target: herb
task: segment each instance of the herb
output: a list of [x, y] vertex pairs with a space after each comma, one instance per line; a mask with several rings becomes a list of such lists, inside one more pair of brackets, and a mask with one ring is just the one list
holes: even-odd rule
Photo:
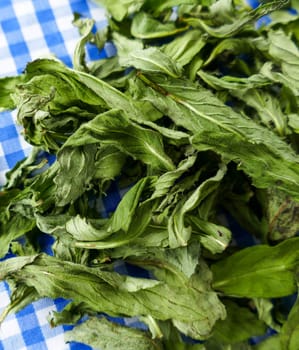
[[[298, 14], [288, 12], [288, 7], [298, 8], [297, 2], [275, 1], [265, 3], [252, 11], [242, 1], [210, 0], [163, 1], [102, 1], [108, 12], [108, 27], [94, 34], [92, 20], [75, 15], [74, 22], [82, 36], [76, 47], [72, 70], [56, 59], [42, 59], [31, 62], [20, 76], [0, 79], [1, 110], [17, 108], [17, 119], [24, 129], [24, 138], [34, 146], [31, 156], [16, 165], [8, 174], [0, 195], [0, 253], [3, 258], [10, 248], [16, 257], [0, 262], [0, 278], [9, 282], [12, 292], [11, 301], [2, 316], [2, 320], [9, 312], [17, 312], [33, 300], [44, 297], [61, 297], [72, 300], [64, 310], [49, 317], [51, 325], [74, 324], [75, 328], [66, 335], [66, 341], [79, 341], [101, 349], [162, 349], [166, 350], [241, 349], [297, 349], [297, 300], [289, 312], [279, 309], [279, 300], [297, 292], [299, 255], [297, 234], [299, 206], [298, 107]], [[117, 50], [115, 57], [92, 62], [85, 61], [85, 44], [90, 43], [101, 49], [107, 40], [112, 40]], [[115, 184], [125, 191], [115, 210], [108, 215], [101, 210], [101, 202]], [[113, 316], [136, 317], [143, 322], [147, 330], [127, 328], [113, 323]], [[53, 256], [43, 254], [37, 240], [43, 232], [54, 237]], [[146, 277], [122, 275], [117, 269], [120, 263], [140, 268]], [[252, 337], [264, 335], [270, 327], [278, 334], [254, 346], [247, 341]], [[240, 240], [230, 221], [241, 226], [254, 245], [247, 247], [244, 237]], [[256, 20], [267, 14], [273, 20], [269, 26], [256, 27]], [[55, 154], [55, 162], [47, 164], [47, 153]], [[191, 344], [184, 341], [186, 335], [199, 342]], [[89, 316], [87, 321], [77, 324], [84, 316]]]

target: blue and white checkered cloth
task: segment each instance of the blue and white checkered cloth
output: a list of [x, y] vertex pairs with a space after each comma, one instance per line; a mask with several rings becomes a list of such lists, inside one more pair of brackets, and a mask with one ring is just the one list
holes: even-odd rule
[[[22, 73], [27, 63], [35, 59], [53, 54], [71, 67], [73, 52], [79, 36], [78, 31], [72, 24], [73, 13], [77, 12], [86, 17], [93, 18], [96, 22], [97, 29], [106, 25], [105, 10], [94, 4], [89, 0], [0, 0], [0, 76], [10, 76]], [[47, 320], [49, 313], [54, 310], [60, 310], [68, 303], [62, 299], [56, 300], [44, 299], [30, 305], [15, 315], [9, 315], [0, 327], [0, 350], [84, 350], [92, 348], [78, 343], [66, 344], [64, 341], [64, 332], [70, 327], [61, 327], [51, 328]], [[16, 113], [2, 112], [0, 116], [0, 186], [5, 183], [5, 173], [30, 152], [31, 148], [20, 135], [20, 129], [15, 123]], [[4, 283], [0, 283], [0, 313], [9, 302], [9, 293], [8, 286]], [[99, 52], [94, 48], [90, 48], [88, 55], [90, 59], [98, 58]], [[105, 50], [108, 57], [110, 48], [108, 44]], [[112, 206], [110, 201], [107, 205]]]
[[[91, 0], [0, 0], [0, 77], [16, 75], [23, 71], [27, 63], [35, 59], [53, 54], [71, 67], [73, 52], [79, 36], [77, 28], [72, 25], [73, 13], [77, 12], [85, 17], [94, 18], [98, 30], [106, 25], [105, 10], [93, 4]], [[54, 300], [46, 298], [28, 306], [16, 315], [9, 315], [0, 327], [0, 350], [91, 350], [89, 346], [77, 343], [65, 344], [64, 339], [64, 333], [71, 327], [62, 327], [50, 328], [47, 318], [52, 311], [61, 310], [68, 302], [62, 299]], [[30, 152], [31, 148], [20, 135], [20, 129], [15, 122], [16, 112], [1, 112], [0, 117], [0, 186], [5, 183], [5, 173]], [[106, 213], [113, 211], [122, 194], [117, 188], [112, 190], [112, 195], [103, 202]], [[89, 59], [94, 59], [104, 55], [110, 56], [113, 52], [113, 47], [107, 44], [104, 51], [100, 53], [94, 47], [90, 47], [87, 55]], [[9, 302], [9, 290], [6, 284], [0, 282], [0, 313]], [[122, 319], [118, 321], [129, 326], [140, 327], [138, 320], [134, 319]], [[247, 0], [254, 8], [257, 4], [257, 0]]]

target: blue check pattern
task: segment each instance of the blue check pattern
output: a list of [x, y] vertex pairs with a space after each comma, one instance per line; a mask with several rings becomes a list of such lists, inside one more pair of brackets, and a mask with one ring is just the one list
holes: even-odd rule
[[[71, 67], [74, 48], [79, 38], [78, 30], [72, 25], [73, 13], [77, 12], [86, 17], [93, 18], [96, 22], [96, 27], [100, 29], [106, 25], [105, 10], [96, 5], [91, 0], [0, 0], [0, 77], [17, 75], [21, 73], [29, 62], [37, 58], [53, 55], [59, 58], [67, 65]], [[51, 312], [62, 309], [68, 302], [62, 299], [54, 300], [45, 298], [28, 306], [15, 315], [9, 315], [2, 324], [0, 328], [0, 350], [91, 350], [89, 346], [77, 343], [65, 344], [64, 339], [64, 333], [71, 327], [61, 327], [51, 328], [47, 319]], [[16, 112], [0, 112], [0, 186], [5, 183], [5, 173], [31, 152], [31, 146], [25, 142], [21, 134], [21, 127], [16, 124]], [[109, 56], [113, 53], [113, 47], [107, 44], [101, 53], [95, 47], [89, 46], [87, 54], [89, 60]], [[0, 313], [9, 302], [9, 289], [7, 284], [3, 282], [0, 285]], [[104, 208], [106, 212], [112, 211], [121, 197], [116, 188], [111, 199], [105, 199]], [[118, 320], [128, 325], [137, 320]]]
[[[72, 57], [74, 48], [79, 37], [77, 29], [72, 25], [73, 13], [77, 12], [86, 17], [91, 17], [95, 19], [97, 27], [100, 28], [106, 25], [105, 10], [97, 6], [88, 0], [0, 0], [0, 76], [9, 76], [21, 73], [24, 69], [27, 63], [34, 59], [46, 56], [53, 55], [64, 61], [66, 65], [72, 66]], [[12, 167], [20, 160], [30, 152], [30, 146], [20, 137], [21, 129], [15, 123], [15, 113], [6, 112], [1, 114], [0, 123], [0, 186], [5, 182], [5, 172]], [[103, 57], [111, 51], [111, 47], [108, 43], [104, 51], [99, 53], [97, 49], [90, 46], [88, 52], [89, 59], [93, 59]]]
[[[79, 37], [77, 29], [72, 26], [73, 13], [77, 12], [86, 17], [94, 18], [98, 30], [106, 25], [105, 10], [97, 6], [90, 0], [0, 0], [0, 77], [20, 74], [24, 69], [27, 63], [37, 58], [54, 55], [71, 67], [74, 48]], [[72, 327], [61, 327], [51, 328], [47, 319], [51, 312], [61, 310], [68, 302], [62, 299], [53, 300], [45, 298], [28, 306], [15, 315], [9, 315], [2, 324], [0, 328], [0, 350], [91, 350], [91, 347], [77, 343], [65, 344], [64, 339], [64, 333]], [[23, 139], [21, 135], [22, 130], [16, 123], [16, 112], [1, 112], [0, 117], [0, 186], [5, 183], [5, 173], [26, 156], [30, 153], [31, 147]], [[107, 214], [114, 210], [122, 194], [116, 186], [103, 201], [103, 211]], [[113, 46], [107, 43], [104, 50], [100, 52], [92, 46], [88, 47], [87, 57], [91, 60], [112, 55], [114, 50]], [[0, 281], [0, 313], [9, 302], [9, 289], [6, 283]], [[122, 324], [135, 327], [145, 327], [134, 318], [126, 319], [112, 319]], [[119, 266], [119, 272], [138, 275], [138, 271], [124, 271], [124, 266]], [[254, 7], [258, 5], [258, 0], [247, 0]], [[265, 24], [269, 19], [265, 17], [261, 21]]]

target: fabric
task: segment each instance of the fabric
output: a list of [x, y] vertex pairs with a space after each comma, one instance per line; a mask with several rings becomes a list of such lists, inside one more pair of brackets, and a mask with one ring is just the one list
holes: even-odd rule
[[[90, 0], [0, 0], [0, 77], [16, 75], [22, 72], [29, 61], [52, 54], [64, 61], [67, 65], [71, 66], [74, 48], [79, 38], [78, 30], [72, 25], [73, 13], [77, 12], [86, 17], [93, 18], [96, 22], [96, 27], [99, 29], [106, 25], [105, 10], [96, 5]], [[90, 350], [90, 347], [78, 343], [64, 344], [64, 333], [71, 327], [62, 327], [50, 328], [47, 318], [52, 311], [60, 310], [66, 305], [67, 301], [61, 299], [55, 300], [43, 299], [28, 306], [16, 315], [9, 315], [2, 324], [0, 328], [0, 350]], [[22, 139], [20, 127], [16, 125], [16, 113], [2, 112], [0, 116], [0, 186], [5, 183], [5, 173], [30, 152], [31, 147]], [[109, 196], [104, 199], [103, 210], [108, 213], [114, 210], [122, 194], [117, 188], [112, 188]], [[106, 44], [104, 52], [100, 52], [90, 45], [87, 56], [90, 60], [111, 55], [113, 51], [112, 45]], [[0, 282], [0, 314], [9, 302], [9, 290], [7, 284]], [[136, 319], [116, 319], [120, 323], [137, 327], [143, 327]], [[249, 3], [253, 6], [257, 6], [257, 0], [250, 0]], [[135, 271], [127, 271], [133, 274], [139, 274]], [[124, 266], [119, 267], [123, 274]], [[267, 21], [266, 17], [261, 21]]]
[[[77, 12], [86, 17], [93, 18], [96, 22], [96, 27], [99, 29], [106, 25], [105, 10], [96, 5], [91, 0], [0, 0], [0, 76], [11, 76], [22, 72], [28, 62], [41, 57], [54, 55], [71, 67], [74, 48], [79, 38], [78, 30], [72, 25], [73, 13]], [[68, 303], [63, 299], [56, 300], [44, 299], [28, 306], [16, 315], [9, 315], [2, 324], [0, 328], [0, 350], [84, 350], [92, 348], [77, 343], [65, 344], [64, 339], [64, 333], [70, 327], [61, 327], [51, 328], [46, 318], [54, 310], [60, 310]], [[31, 147], [25, 142], [20, 134], [21, 128], [16, 125], [16, 113], [2, 112], [0, 116], [0, 186], [5, 183], [5, 173], [30, 152]], [[9, 293], [8, 286], [4, 283], [0, 283], [0, 313], [9, 302]], [[89, 60], [110, 55], [112, 48], [107, 44], [103, 53], [91, 46], [88, 51]], [[104, 203], [108, 210], [112, 210], [119, 196], [115, 195], [112, 199]]]
[[[78, 30], [72, 25], [73, 13], [77, 12], [86, 17], [91, 17], [96, 20], [96, 25], [98, 29], [106, 25], [105, 10], [88, 0], [0, 0], [0, 76], [7, 76], [14, 75], [22, 72], [29, 61], [52, 54], [64, 61], [67, 65], [71, 66], [74, 48], [79, 37]], [[13, 167], [16, 162], [24, 157], [30, 151], [30, 147], [23, 141], [19, 134], [20, 130], [15, 124], [15, 113], [8, 113], [6, 112], [1, 115], [0, 122], [0, 185], [4, 183], [5, 179], [4, 175], [7, 170]], [[89, 58], [95, 58], [99, 56], [96, 48], [91, 48], [88, 52]], [[106, 50], [109, 55], [109, 45]]]

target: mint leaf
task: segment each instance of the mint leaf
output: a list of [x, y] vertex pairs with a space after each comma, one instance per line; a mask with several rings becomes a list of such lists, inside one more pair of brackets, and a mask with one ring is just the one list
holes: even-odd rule
[[66, 333], [65, 338], [67, 342], [74, 341], [84, 343], [98, 349], [133, 350], [137, 349], [144, 350], [163, 350], [162, 343], [158, 340], [152, 339], [148, 332], [126, 327], [111, 322], [103, 318], [96, 318], [94, 317], [84, 322], [73, 330]]
[[227, 295], [240, 296], [270, 298], [286, 296], [295, 292], [296, 288], [296, 284], [294, 271], [295, 271], [299, 261], [298, 250], [299, 238], [294, 238], [285, 241], [273, 247], [262, 245], [255, 246], [244, 249], [212, 265], [213, 279], [213, 287], [217, 290], [221, 291]]

